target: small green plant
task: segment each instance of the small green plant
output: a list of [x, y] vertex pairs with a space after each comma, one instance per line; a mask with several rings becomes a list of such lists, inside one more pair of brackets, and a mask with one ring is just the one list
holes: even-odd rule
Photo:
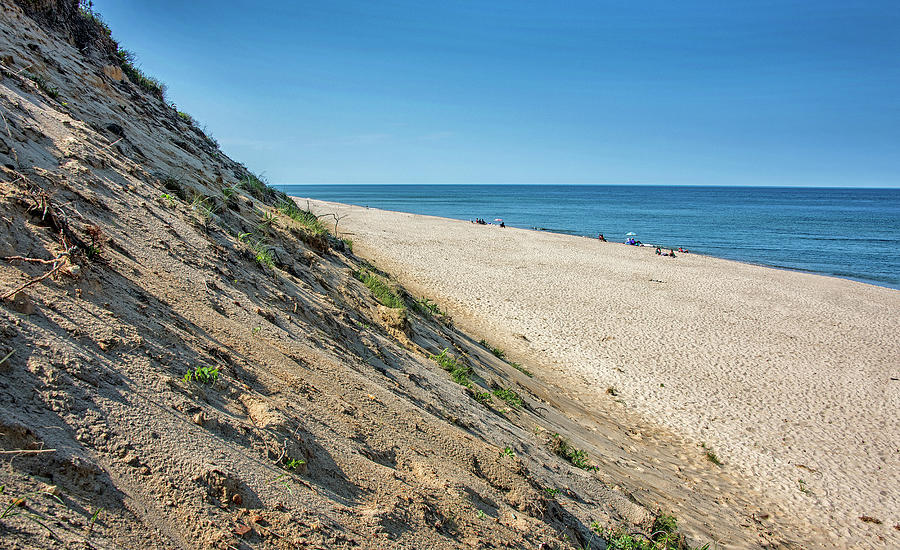
[[125, 49], [119, 48], [116, 53], [117, 58], [120, 66], [131, 82], [160, 100], [165, 102], [165, 85], [158, 80], [145, 74], [135, 66], [136, 58], [134, 53]]
[[510, 458], [516, 458], [516, 454], [510, 446], [507, 446], [503, 449], [502, 454]]
[[556, 432], [551, 439], [551, 450], [560, 457], [565, 459], [573, 465], [579, 468], [590, 471], [597, 471], [599, 468], [591, 463], [588, 453], [575, 447], [566, 439]]
[[396, 291], [381, 277], [368, 269], [363, 268], [354, 273], [354, 276], [364, 284], [381, 304], [391, 308], [400, 309], [405, 309], [405, 305], [403, 301]]
[[251, 330], [252, 335], [256, 336], [260, 334], [262, 327], [258, 326], [257, 327], [253, 327]]
[[652, 527], [652, 531], [656, 533], [660, 532], [670, 534], [675, 534], [678, 528], [677, 524], [677, 520], [674, 516], [663, 514], [659, 514], [654, 520]]
[[560, 491], [559, 489], [555, 488], [544, 488], [544, 491], [551, 497], [555, 497]]
[[53, 99], [57, 100], [60, 96], [58, 88], [50, 85], [44, 77], [27, 72], [24, 75], [30, 80], [35, 83], [37, 87]]
[[170, 208], [174, 208], [176, 204], [175, 198], [171, 195], [167, 193], [164, 193], [160, 195], [160, 199], [163, 201], [167, 202]]
[[[279, 203], [276, 208], [282, 214], [297, 222], [302, 226], [315, 235], [322, 235], [328, 233], [328, 230], [318, 217], [308, 210], [301, 209], [293, 200], [288, 198]], [[350, 246], [352, 252], [352, 240]]]
[[417, 312], [423, 315], [430, 316], [443, 316], [445, 314], [435, 302], [427, 298], [422, 298], [415, 300], [414, 307]]
[[279, 483], [283, 489], [287, 490], [290, 495], [294, 495], [290, 483], [292, 480], [289, 472], [284, 472], [272, 479], [271, 483]]
[[255, 198], [262, 200], [266, 197], [269, 191], [269, 188], [262, 177], [249, 172], [241, 182], [241, 186], [248, 191], [249, 194]]
[[254, 259], [259, 265], [271, 268], [275, 267], [274, 258], [268, 246], [261, 241], [258, 241], [252, 245], [252, 250], [254, 254]]
[[219, 367], [197, 366], [193, 370], [189, 370], [184, 376], [183, 378], [185, 382], [190, 382], [194, 381], [205, 384], [213, 384], [218, 380], [219, 374]]
[[491, 402], [491, 392], [484, 392], [472, 391], [471, 394], [473, 398], [479, 403], [485, 406], [489, 406]]
[[195, 213], [197, 220], [203, 227], [207, 227], [211, 220], [213, 212], [213, 208], [209, 203], [208, 198], [198, 194], [193, 197], [190, 206], [191, 210]]
[[89, 525], [88, 529], [89, 533], [93, 530], [95, 524], [99, 518], [100, 514], [102, 513], [105, 508], [101, 506], [94, 511], [89, 521]]
[[192, 126], [195, 124], [195, 121], [191, 115], [185, 112], [181, 111], [177, 111], [177, 116], [183, 121]]
[[509, 362], [510, 366], [517, 370], [521, 372], [528, 377], [531, 378], [534, 376], [533, 374], [519, 363], [515, 362]]
[[266, 229], [274, 227], [277, 221], [277, 216], [273, 212], [269, 211], [265, 211], [260, 218], [259, 228]]
[[[6, 507], [0, 514], [0, 520], [20, 516], [25, 518], [46, 529], [53, 536], [53, 531], [44, 522], [46, 518], [29, 510], [27, 506], [27, 500], [34, 496], [42, 496], [53, 499], [60, 504], [65, 505], [61, 498], [49, 491], [33, 491], [21, 495], [17, 497], [10, 498], [9, 503]], [[5, 486], [0, 486], [0, 494], [4, 494]]]
[[485, 512], [479, 509], [477, 510], [476, 511], [476, 517], [479, 519], [486, 519], [488, 516]]
[[227, 201], [232, 200], [236, 195], [239, 188], [236, 184], [231, 186], [227, 186], [222, 189], [223, 198]]
[[449, 349], [444, 349], [440, 354], [429, 357], [439, 364], [442, 369], [450, 373], [452, 379], [459, 384], [466, 387], [472, 387], [472, 383], [469, 378], [474, 372], [472, 368], [459, 362], [457, 359], [448, 353]]
[[292, 459], [285, 460], [284, 464], [284, 468], [288, 470], [294, 471], [295, 470], [306, 463], [306, 461], [301, 459]]
[[809, 488], [807, 484], [804, 479], [800, 479], [798, 480], [799, 486], [799, 488], [801, 492], [807, 495], [813, 495], [813, 493]]
[[246, 232], [242, 233], [237, 234], [237, 240], [242, 243], [249, 244], [252, 233]]
[[723, 462], [719, 458], [715, 452], [707, 446], [705, 443], [701, 443], [701, 447], [705, 450], [705, 454], [708, 461], [718, 466], [723, 466]]
[[351, 239], [347, 238], [342, 238], [341, 240], [344, 244], [347, 250], [351, 253], [353, 253], [353, 242]]
[[523, 402], [520, 396], [513, 390], [506, 388], [498, 388], [493, 391], [493, 395], [494, 395], [507, 403], [514, 409], [518, 409], [522, 407]]

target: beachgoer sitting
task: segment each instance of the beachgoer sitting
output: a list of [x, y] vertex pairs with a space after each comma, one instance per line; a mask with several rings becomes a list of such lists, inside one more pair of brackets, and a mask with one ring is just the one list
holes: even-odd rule
[[672, 250], [671, 248], [668, 255], [674, 258], [675, 256], [673, 248]]
[[505, 228], [506, 227], [504, 222], [501, 221], [500, 226], [501, 228]]
[[657, 256], [658, 255], [662, 255], [661, 250], [659, 247], [657, 247], [655, 252]]

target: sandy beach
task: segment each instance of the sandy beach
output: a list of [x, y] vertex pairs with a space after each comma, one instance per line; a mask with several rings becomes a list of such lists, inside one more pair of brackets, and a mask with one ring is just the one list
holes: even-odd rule
[[544, 377], [597, 404], [614, 399], [694, 444], [708, 447], [728, 470], [744, 477], [747, 484], [784, 504], [785, 508], [830, 532], [845, 545], [876, 540], [889, 547], [900, 542], [900, 495], [896, 481], [900, 476], [900, 422], [896, 419], [900, 404], [900, 291], [845, 280], [756, 266], [685, 253], [673, 258], [655, 256], [654, 250], [585, 238], [311, 201], [315, 213], [334, 213], [341, 218], [339, 231], [353, 240], [355, 250], [388, 271], [405, 285], [437, 301], [464, 327], [480, 335]]

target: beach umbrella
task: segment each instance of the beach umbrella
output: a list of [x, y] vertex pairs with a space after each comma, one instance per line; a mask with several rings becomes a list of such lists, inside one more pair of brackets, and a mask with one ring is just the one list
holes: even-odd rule
[[630, 237], [637, 236], [637, 234], [633, 232], [629, 232], [625, 234], [626, 237]]
[[496, 218], [494, 221], [498, 222], [502, 222], [504, 220], [500, 218]]

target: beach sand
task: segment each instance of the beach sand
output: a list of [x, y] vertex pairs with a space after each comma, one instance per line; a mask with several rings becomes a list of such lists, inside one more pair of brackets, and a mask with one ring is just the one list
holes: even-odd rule
[[900, 291], [845, 280], [740, 263], [693, 254], [680, 254], [675, 258], [655, 256], [654, 250], [591, 239], [315, 201], [308, 202], [317, 214], [334, 213], [340, 218], [338, 230], [353, 241], [355, 250], [395, 276], [401, 283], [437, 301], [461, 326], [484, 338], [545, 378], [603, 409], [613, 399], [696, 445], [704, 445], [724, 463], [723, 468], [742, 477], [746, 484], [783, 504], [784, 509], [832, 533], [836, 544], [900, 544], [900, 421]]

